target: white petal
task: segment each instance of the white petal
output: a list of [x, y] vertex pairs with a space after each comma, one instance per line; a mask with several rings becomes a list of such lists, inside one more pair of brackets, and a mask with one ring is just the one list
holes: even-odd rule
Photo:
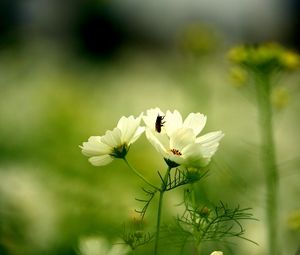
[[118, 122], [117, 126], [120, 130], [122, 134], [121, 137], [121, 142], [124, 143], [127, 137], [131, 134], [135, 132], [135, 129], [133, 128], [137, 128], [135, 124], [135, 120], [133, 116], [125, 117], [124, 115]]
[[149, 128], [146, 128], [146, 136], [149, 141], [158, 152], [160, 152], [163, 156], [167, 154], [168, 149], [169, 145], [168, 137], [164, 134], [154, 133], [154, 131]]
[[127, 128], [128, 122], [129, 119], [133, 120], [133, 116], [129, 116], [129, 117], [122, 116], [118, 122], [117, 125], [118, 128], [122, 131], [122, 130]]
[[169, 111], [166, 112], [166, 114], [165, 119], [164, 117], [165, 122], [164, 126], [167, 133], [170, 137], [172, 135], [174, 131], [180, 128], [182, 128], [182, 118], [180, 113], [176, 110], [173, 113]]
[[221, 131], [214, 131], [216, 132], [211, 132], [200, 137], [196, 139], [197, 144], [201, 144], [202, 148], [203, 157], [205, 157], [209, 158], [213, 156], [217, 150], [219, 145], [219, 141], [221, 140], [224, 135]]
[[188, 128], [180, 128], [173, 132], [172, 136], [170, 138], [170, 149], [176, 149], [180, 151], [186, 146], [195, 142], [195, 135], [192, 129]]
[[185, 160], [183, 164], [187, 166], [199, 168], [206, 166], [209, 162], [210, 161], [210, 157], [206, 157], [206, 155], [204, 155], [202, 146], [199, 144], [194, 143], [187, 146], [182, 150], [183, 158], [184, 156]]
[[215, 132], [211, 132], [199, 137], [196, 139], [196, 143], [200, 143], [204, 145], [210, 145], [216, 143], [217, 143], [223, 138], [224, 134], [223, 135], [222, 131], [213, 131]]
[[100, 141], [101, 137], [102, 136], [91, 136], [90, 138], [89, 136], [88, 142], [96, 142]]
[[212, 157], [214, 155], [218, 148], [219, 144], [220, 143], [217, 143], [212, 145], [206, 146], [202, 146], [202, 151], [203, 157]]
[[111, 130], [106, 131], [105, 135], [101, 138], [101, 142], [105, 143], [106, 144], [112, 148], [120, 146], [122, 144], [121, 139], [121, 132], [119, 128], [114, 128], [112, 132]]
[[111, 161], [112, 163], [113, 157], [109, 155], [103, 155], [101, 156], [96, 156], [89, 158], [90, 163], [95, 166], [103, 166], [109, 164]]
[[122, 134], [121, 137], [121, 142], [124, 143], [129, 143], [129, 142], [135, 134], [135, 133], [138, 128], [140, 124], [142, 114], [137, 118], [132, 117], [134, 116], [130, 116], [127, 118], [123, 116], [119, 121], [117, 126], [120, 130]]
[[182, 165], [184, 162], [184, 158], [181, 157], [183, 156], [175, 155], [171, 152], [166, 156], [165, 157], [173, 162], [178, 163], [176, 164]]
[[165, 115], [160, 109], [161, 108], [155, 107], [157, 108], [152, 108], [147, 110], [146, 113], [147, 114], [143, 116], [143, 120], [147, 127], [153, 130], [155, 130], [155, 127], [156, 119], [158, 115], [162, 116], [166, 116]]
[[82, 149], [82, 153], [86, 156], [93, 156], [102, 155], [110, 153], [111, 149], [110, 147], [105, 144], [104, 145], [101, 141], [101, 136], [91, 136], [88, 140], [88, 142], [84, 142], [82, 146], [79, 147]]
[[138, 128], [135, 133], [133, 137], [132, 137], [130, 141], [128, 141], [128, 145], [129, 145], [135, 142], [141, 135], [145, 130], [145, 127], [138, 127]]
[[207, 166], [210, 163], [211, 159], [211, 158], [190, 158], [186, 159], [184, 164], [182, 165], [186, 165], [188, 167], [199, 168], [197, 169], [202, 168], [203, 168]]
[[189, 157], [191, 155], [196, 155], [200, 157], [201, 155], [202, 157], [201, 150], [201, 145], [196, 143], [191, 143], [189, 144], [185, 147], [182, 149], [182, 153], [186, 156], [184, 157]]
[[215, 251], [210, 254], [211, 255], [223, 255], [223, 252], [219, 251]]
[[198, 113], [190, 113], [185, 120], [183, 124], [183, 127], [190, 128], [192, 128], [196, 136], [201, 132], [204, 127], [206, 123], [207, 118], [205, 115]]

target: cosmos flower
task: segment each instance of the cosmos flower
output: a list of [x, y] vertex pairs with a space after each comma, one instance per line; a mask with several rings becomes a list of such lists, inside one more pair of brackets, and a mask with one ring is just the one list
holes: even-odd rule
[[135, 118], [132, 116], [126, 117], [122, 116], [117, 125], [113, 130], [107, 130], [104, 136], [91, 136], [86, 143], [85, 141], [82, 146], [80, 146], [84, 155], [89, 157], [90, 164], [97, 166], [101, 166], [109, 164], [114, 158], [124, 158], [128, 152], [130, 145], [136, 141], [144, 131], [144, 127], [140, 127], [140, 123], [142, 115], [138, 116], [140, 117]]
[[[201, 168], [207, 166], [218, 147], [219, 142], [224, 135], [221, 131], [210, 132], [202, 136], [198, 136], [206, 124], [206, 116], [199, 113], [190, 113], [184, 121], [183, 120], [181, 114], [176, 110], [173, 112], [167, 111], [165, 115], [163, 113], [159, 108], [148, 109], [143, 119], [146, 125], [146, 136], [155, 149], [162, 155], [169, 166], [174, 167], [181, 165], [188, 167]], [[157, 131], [157, 116], [163, 116], [163, 122], [161, 122], [161, 130]]]

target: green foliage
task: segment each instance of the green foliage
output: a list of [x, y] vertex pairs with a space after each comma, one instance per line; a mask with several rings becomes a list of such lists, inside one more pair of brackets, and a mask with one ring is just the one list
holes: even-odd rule
[[196, 243], [197, 245], [205, 241], [212, 241], [225, 242], [229, 238], [236, 237], [251, 241], [243, 236], [246, 232], [242, 225], [241, 220], [254, 220], [252, 213], [249, 212], [251, 208], [246, 208], [242, 209], [238, 207], [232, 209], [220, 202], [220, 205], [210, 209], [205, 206], [199, 207], [195, 209], [186, 204], [186, 209], [182, 216], [177, 218], [179, 228], [187, 235], [187, 239]]
[[[216, 125], [223, 129], [226, 134], [222, 148], [216, 159], [220, 167], [210, 166], [210, 177], [198, 185], [198, 192], [203, 200], [228, 201], [232, 204], [249, 204], [258, 212], [266, 206], [261, 201], [262, 193], [262, 171], [257, 165], [258, 150], [253, 107], [229, 88], [225, 77], [226, 71], [221, 61], [223, 53], [202, 62], [200, 67], [173, 56], [169, 52], [165, 55], [138, 53], [121, 57], [118, 62], [95, 66], [80, 62], [76, 59], [67, 57], [60, 51], [50, 53], [45, 50], [41, 52], [24, 51], [14, 54], [2, 51], [0, 61], [1, 68], [0, 91], [0, 181], [0, 253], [6, 255], [44, 254], [49, 255], [75, 254], [80, 236], [100, 233], [111, 240], [122, 232], [121, 222], [127, 221], [131, 211], [140, 205], [135, 203], [133, 197], [145, 197], [149, 202], [147, 193], [139, 192], [140, 182], [135, 179], [122, 162], [116, 161], [105, 169], [97, 169], [89, 165], [81, 155], [78, 146], [91, 134], [100, 134], [115, 124], [115, 120], [121, 114], [137, 113], [154, 104], [169, 107], [174, 105], [186, 112], [195, 109], [207, 113]], [[287, 220], [290, 213], [297, 210], [297, 195], [300, 191], [297, 171], [299, 162], [292, 160], [297, 154], [300, 148], [297, 139], [300, 111], [298, 90], [294, 89], [290, 102], [290, 108], [276, 125], [277, 152], [281, 159], [295, 162], [293, 166], [286, 164], [281, 164], [281, 184], [282, 197], [280, 214], [283, 225], [291, 222]], [[159, 181], [153, 170], [163, 166], [163, 160], [152, 160], [151, 156], [157, 154], [141, 140], [131, 151], [130, 157], [138, 167], [145, 166], [144, 173], [153, 182]], [[299, 228], [282, 228], [283, 247], [289, 255], [295, 252], [299, 237]], [[169, 222], [177, 209], [170, 206], [177, 203], [178, 193], [185, 184], [167, 193], [168, 203], [164, 212], [164, 222]], [[263, 253], [264, 243], [259, 238], [260, 247], [248, 247], [237, 239], [231, 254], [239, 254], [246, 249], [251, 253]], [[157, 192], [149, 205], [145, 219], [148, 229], [143, 234], [153, 233], [154, 202]], [[170, 188], [197, 178], [188, 177], [189, 173], [180, 169], [179, 178], [171, 177]], [[298, 76], [285, 80], [285, 86], [299, 86]], [[204, 201], [200, 207], [201, 215], [205, 214], [205, 204], [209, 211], [209, 216], [215, 209]], [[264, 219], [260, 219], [262, 224], [252, 226], [252, 234], [259, 236]], [[141, 254], [152, 254], [152, 245], [146, 245]], [[182, 235], [182, 231], [173, 231], [168, 237], [175, 238], [177, 233]], [[142, 151], [143, 155], [136, 153]]]

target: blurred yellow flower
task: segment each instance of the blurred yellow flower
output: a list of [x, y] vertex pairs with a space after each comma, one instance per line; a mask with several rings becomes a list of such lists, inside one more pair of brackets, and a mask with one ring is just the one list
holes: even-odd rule
[[243, 69], [239, 67], [235, 66], [230, 69], [230, 78], [232, 81], [235, 87], [240, 87], [244, 86], [248, 78], [248, 73]]
[[228, 59], [233, 62], [233, 63], [251, 71], [260, 72], [265, 74], [269, 74], [275, 71], [286, 70], [291, 70], [299, 67], [300, 60], [299, 59], [299, 55], [291, 51], [286, 49], [282, 46], [276, 43], [265, 43], [258, 45], [242, 45], [232, 48], [228, 53]]
[[295, 69], [299, 67], [300, 63], [300, 59], [299, 55], [291, 51], [287, 51], [282, 54], [281, 59], [284, 66], [286, 66], [287, 69]]
[[228, 59], [233, 62], [237, 64], [241, 64], [242, 63], [246, 60], [248, 55], [246, 49], [245, 51], [245, 46], [239, 45], [241, 46], [237, 46], [230, 49], [227, 55]]
[[195, 56], [200, 56], [213, 51], [217, 46], [218, 42], [218, 40], [214, 30], [210, 27], [202, 24], [198, 24], [194, 23], [195, 24], [190, 24], [185, 27], [183, 31], [180, 35], [179, 43], [180, 47], [183, 51], [191, 54]]
[[291, 230], [300, 230], [300, 210], [298, 210], [293, 212], [289, 215], [288, 220], [288, 225]]

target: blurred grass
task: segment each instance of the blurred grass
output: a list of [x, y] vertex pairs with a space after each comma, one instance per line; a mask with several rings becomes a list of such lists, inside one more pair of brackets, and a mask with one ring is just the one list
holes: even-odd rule
[[[105, 167], [92, 167], [77, 147], [91, 135], [101, 135], [108, 129], [112, 129], [122, 115], [137, 115], [148, 108], [157, 106], [163, 109], [179, 109], [185, 117], [189, 112], [202, 112], [208, 116], [208, 123], [204, 131], [223, 130], [226, 135], [211, 166], [210, 176], [199, 184], [199, 202], [217, 203], [221, 200], [233, 206], [253, 207], [255, 216], [261, 221], [246, 223], [247, 237], [259, 243], [259, 247], [236, 240], [239, 245], [225, 248], [216, 244], [228, 254], [264, 254], [264, 200], [263, 174], [258, 161], [258, 138], [256, 120], [255, 100], [247, 90], [241, 93], [232, 86], [228, 76], [228, 69], [223, 50], [198, 58], [191, 58], [172, 52], [148, 52], [127, 50], [113, 61], [93, 64], [77, 59], [66, 51], [53, 48], [47, 51], [45, 46], [16, 51], [1, 51], [0, 56], [0, 231], [0, 254], [76, 254], [79, 238], [86, 235], [103, 234], [110, 238], [116, 237], [122, 230], [122, 222], [128, 222], [135, 208], [141, 205], [133, 199], [143, 196], [140, 187], [144, 185], [118, 160]], [[298, 195], [300, 191], [299, 178], [299, 95], [298, 91], [299, 73], [284, 78], [282, 82], [293, 93], [289, 105], [276, 115], [276, 138], [279, 162], [281, 174], [281, 220], [285, 230], [283, 243], [288, 255], [296, 251], [300, 237], [299, 230], [289, 230], [287, 225], [288, 215], [299, 208]], [[164, 162], [144, 137], [131, 147], [128, 157], [132, 163], [154, 182], [160, 182], [156, 172], [165, 170]], [[181, 192], [166, 195], [166, 215], [176, 215], [180, 209], [174, 205], [182, 201]], [[147, 221], [148, 228], [153, 228], [152, 222], [155, 206], [151, 206]], [[140, 254], [150, 254], [151, 246], [141, 249]], [[203, 249], [208, 252], [212, 245], [206, 244]]]

